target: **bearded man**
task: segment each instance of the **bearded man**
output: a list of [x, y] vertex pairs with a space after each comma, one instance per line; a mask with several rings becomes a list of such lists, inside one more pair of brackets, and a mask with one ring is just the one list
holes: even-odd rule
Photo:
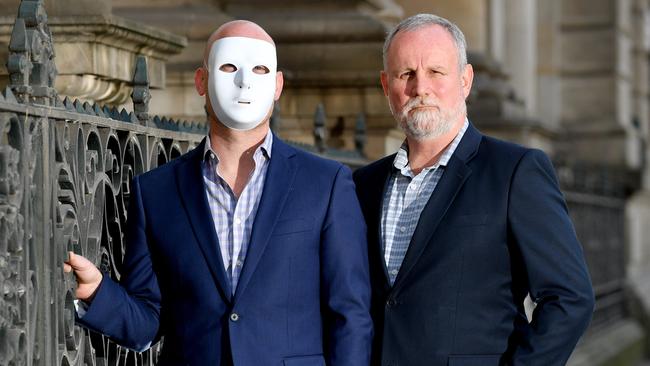
[[269, 131], [269, 119], [274, 103], [280, 96], [283, 84], [282, 72], [276, 70], [276, 51], [272, 38], [258, 25], [245, 21], [232, 21], [221, 26], [207, 41], [203, 65], [194, 73], [198, 95], [205, 96], [210, 132], [198, 147], [178, 159], [133, 179], [126, 232], [126, 251], [120, 285], [101, 273], [91, 262], [72, 252], [63, 269], [76, 275], [78, 285], [76, 296], [83, 302], [78, 315], [78, 323], [107, 335], [125, 347], [143, 351], [163, 335], [163, 346], [158, 365], [235, 366], [283, 365], [288, 366], [368, 366], [373, 325], [369, 313], [370, 295], [365, 227], [349, 169], [337, 162], [326, 160], [288, 146]]
[[[473, 76], [472, 66], [467, 64], [465, 39], [460, 29], [448, 20], [429, 14], [420, 14], [404, 20], [387, 37], [384, 47], [384, 69], [381, 73], [381, 83], [393, 114], [406, 138], [399, 151], [355, 172], [357, 192], [368, 227], [369, 253], [372, 293], [371, 310], [376, 334], [373, 345], [372, 365], [424, 366], [563, 365], [590, 321], [594, 304], [594, 296], [586, 265], [550, 161], [543, 152], [519, 146], [482, 135], [467, 118], [465, 100], [470, 92]], [[530, 321], [525, 314], [524, 301], [528, 294], [536, 305]]]

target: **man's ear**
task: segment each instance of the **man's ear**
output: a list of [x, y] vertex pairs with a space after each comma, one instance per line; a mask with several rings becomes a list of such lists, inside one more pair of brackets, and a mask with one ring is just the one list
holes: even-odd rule
[[201, 96], [202, 96], [206, 95], [207, 91], [207, 85], [208, 73], [206, 69], [202, 67], [200, 67], [196, 69], [194, 78], [196, 91]]
[[473, 81], [474, 72], [473, 74], [473, 68], [471, 64], [467, 64], [462, 71], [461, 76], [461, 80], [463, 91], [464, 97], [467, 98], [470, 93]]
[[388, 94], [388, 73], [387, 75], [386, 71], [382, 70], [380, 73], [380, 80], [384, 93], [384, 94], [387, 98]]
[[283, 82], [284, 84], [283, 74], [281, 71], [277, 71], [276, 74], [276, 86], [274, 98], [275, 101], [279, 100], [280, 97], [283, 89]]

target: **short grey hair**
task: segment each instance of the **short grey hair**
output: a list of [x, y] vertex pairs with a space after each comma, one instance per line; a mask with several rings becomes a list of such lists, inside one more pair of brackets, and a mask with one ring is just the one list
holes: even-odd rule
[[436, 15], [430, 14], [418, 14], [407, 18], [402, 21], [389, 32], [385, 40], [383, 47], [383, 65], [385, 70], [387, 67], [387, 53], [392, 42], [397, 33], [402, 32], [411, 31], [430, 26], [437, 25], [442, 27], [447, 30], [452, 37], [458, 51], [459, 67], [462, 70], [467, 64], [467, 44], [464, 34], [456, 24], [446, 19]]

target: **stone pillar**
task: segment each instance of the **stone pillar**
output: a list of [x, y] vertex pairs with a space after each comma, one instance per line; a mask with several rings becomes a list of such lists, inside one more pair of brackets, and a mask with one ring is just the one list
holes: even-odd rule
[[560, 124], [560, 115], [562, 98], [561, 93], [560, 39], [561, 35], [560, 21], [561, 13], [561, 0], [546, 0], [537, 2], [537, 32], [537, 38], [536, 42], [537, 48], [537, 68], [536, 115], [544, 125], [553, 130], [558, 128]]
[[506, 51], [506, 37], [505, 0], [489, 0], [489, 13], [488, 36], [488, 53], [494, 60], [500, 63], [504, 62]]
[[[626, 209], [626, 218], [628, 230], [628, 274], [633, 300], [632, 313], [640, 322], [644, 326], [646, 335], [650, 334], [650, 224], [650, 170], [650, 115], [649, 108], [650, 93], [648, 85], [650, 65], [650, 5], [645, 1], [636, 1], [633, 5], [633, 22], [635, 26], [633, 52], [633, 62], [637, 76], [633, 81], [633, 86], [635, 122], [633, 126], [640, 132], [639, 145], [643, 149], [641, 163], [641, 189], [632, 196], [628, 202]], [[646, 337], [645, 351], [650, 353], [650, 337]]]
[[518, 97], [522, 98], [525, 106], [527, 116], [531, 117], [536, 114], [537, 61], [536, 10], [537, 0], [506, 0], [497, 2], [502, 2], [504, 6], [505, 34], [503, 66], [509, 76], [510, 83]]
[[633, 101], [632, 97], [633, 81], [636, 77], [632, 61], [632, 36], [634, 32], [631, 22], [632, 9], [630, 1], [598, 0], [575, 0], [560, 2], [560, 30], [561, 95], [561, 124], [566, 133], [564, 137], [563, 151], [570, 154], [572, 159], [586, 161], [598, 164], [626, 166], [637, 169], [640, 164], [638, 145], [638, 132], [634, 126]]

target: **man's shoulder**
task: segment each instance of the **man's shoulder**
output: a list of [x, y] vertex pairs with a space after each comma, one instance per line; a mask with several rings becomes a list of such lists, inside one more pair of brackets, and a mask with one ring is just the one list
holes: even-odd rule
[[546, 155], [543, 151], [538, 149], [525, 146], [512, 142], [489, 136], [483, 136], [483, 138], [480, 151], [488, 155], [492, 160], [497, 158], [503, 161], [518, 161], [526, 155], [533, 154], [537, 154]]
[[515, 143], [502, 140], [492, 137], [484, 136], [481, 146], [477, 155], [473, 160], [471, 164], [477, 164], [481, 166], [489, 167], [495, 172], [500, 172], [510, 175], [527, 168], [537, 166], [549, 171], [553, 170], [553, 164], [547, 153], [538, 148], [528, 147]]
[[[325, 174], [329, 175], [338, 172], [345, 165], [340, 162], [320, 156], [313, 153], [288, 144], [285, 142], [281, 142], [284, 144], [284, 148], [297, 163], [301, 172], [312, 174]], [[270, 158], [273, 159], [274, 155]]]
[[196, 157], [199, 152], [197, 146], [177, 158], [174, 159], [143, 173], [138, 175], [138, 179], [142, 182], [146, 182], [148, 183], [169, 181], [169, 178], [175, 174], [176, 167], [181, 164], [184, 164]]

